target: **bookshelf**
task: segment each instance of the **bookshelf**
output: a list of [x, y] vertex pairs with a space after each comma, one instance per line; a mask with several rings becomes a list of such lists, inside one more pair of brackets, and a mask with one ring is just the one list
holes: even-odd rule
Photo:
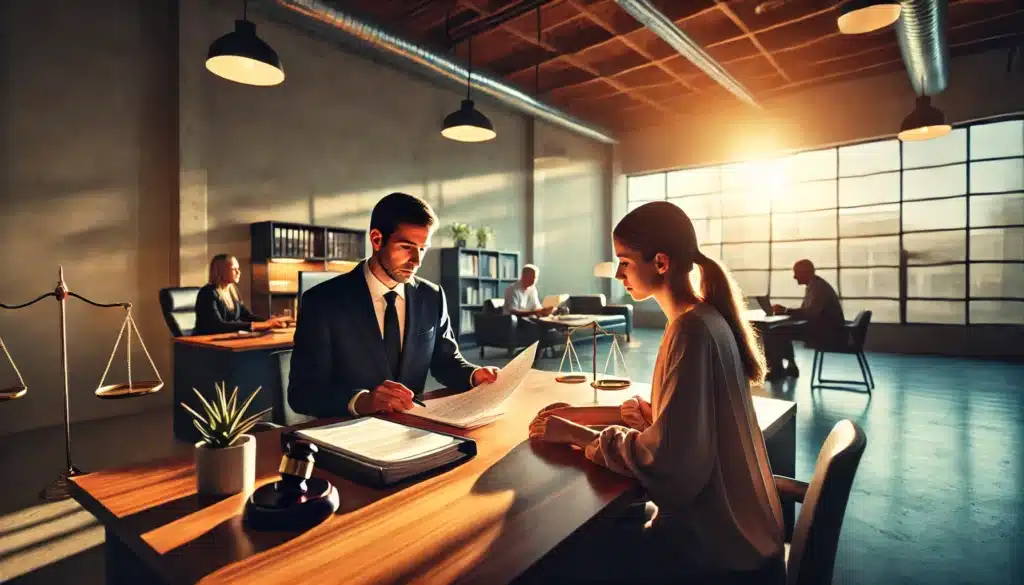
[[518, 280], [521, 268], [519, 252], [471, 248], [442, 248], [441, 253], [441, 285], [447, 297], [452, 327], [460, 343], [470, 344], [474, 343], [473, 314], [480, 311], [485, 300], [492, 298], [502, 298], [507, 287]]
[[330, 271], [345, 272], [351, 269], [365, 256], [366, 231], [357, 229], [271, 221], [250, 224], [251, 266], [251, 305], [257, 314], [282, 314], [286, 309], [295, 315], [298, 289], [298, 272], [303, 271]]

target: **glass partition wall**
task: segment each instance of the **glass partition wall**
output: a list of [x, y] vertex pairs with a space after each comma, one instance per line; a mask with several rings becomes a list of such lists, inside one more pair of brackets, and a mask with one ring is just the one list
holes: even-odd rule
[[774, 303], [798, 305], [804, 292], [792, 278], [792, 263], [808, 257], [840, 295], [848, 319], [864, 308], [873, 311], [873, 322], [953, 324], [1024, 324], [1024, 119], [1005, 119], [960, 126], [942, 138], [916, 143], [888, 139], [798, 153], [779, 158], [631, 176], [627, 178], [628, 209], [653, 200], [666, 200], [680, 206], [692, 219], [704, 253], [726, 263], [747, 296], [770, 295]]

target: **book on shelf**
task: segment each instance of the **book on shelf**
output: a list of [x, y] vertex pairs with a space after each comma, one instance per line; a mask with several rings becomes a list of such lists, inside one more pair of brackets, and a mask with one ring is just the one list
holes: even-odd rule
[[504, 279], [511, 280], [520, 278], [518, 273], [517, 275], [516, 259], [515, 257], [503, 256], [500, 259], [500, 269], [499, 278]]
[[285, 433], [281, 441], [296, 439], [305, 440], [317, 445], [319, 452], [316, 458], [316, 466], [351, 480], [377, 487], [383, 487], [476, 456], [476, 443], [470, 439], [424, 429], [372, 416]]
[[406, 413], [462, 429], [471, 429], [486, 425], [500, 418], [504, 413], [504, 405], [508, 398], [518, 389], [533, 366], [539, 344], [535, 342], [510, 361], [499, 373], [498, 377], [494, 382], [482, 384], [462, 393], [425, 401], [426, 407], [417, 405]]
[[459, 334], [471, 334], [475, 332], [474, 321], [474, 311], [467, 309], [462, 309], [460, 313], [460, 329]]
[[464, 254], [460, 254], [459, 259], [459, 272], [460, 276], [479, 276], [479, 257], [474, 255]]

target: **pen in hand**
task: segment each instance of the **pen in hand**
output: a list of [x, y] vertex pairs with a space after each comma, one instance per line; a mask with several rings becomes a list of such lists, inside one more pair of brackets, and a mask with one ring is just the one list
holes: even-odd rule
[[426, 408], [426, 404], [419, 399], [414, 397], [412, 400], [413, 403]]

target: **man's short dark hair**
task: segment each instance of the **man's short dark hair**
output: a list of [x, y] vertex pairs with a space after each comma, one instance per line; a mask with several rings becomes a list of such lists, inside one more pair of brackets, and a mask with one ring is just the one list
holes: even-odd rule
[[382, 235], [382, 244], [386, 243], [391, 235], [395, 232], [400, 224], [407, 224], [430, 228], [438, 223], [438, 217], [428, 203], [419, 197], [399, 192], [393, 192], [381, 199], [373, 208], [370, 223], [370, 229], [378, 229]]

